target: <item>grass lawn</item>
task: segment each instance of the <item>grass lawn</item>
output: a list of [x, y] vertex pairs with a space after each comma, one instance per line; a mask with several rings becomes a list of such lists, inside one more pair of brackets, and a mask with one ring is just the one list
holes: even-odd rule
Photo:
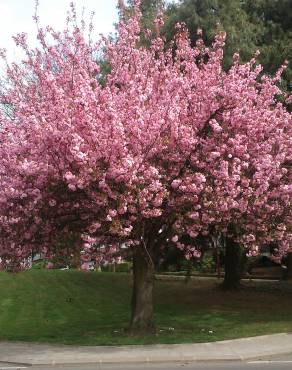
[[124, 330], [129, 320], [129, 306], [131, 291], [131, 276], [125, 274], [99, 273], [89, 273], [76, 271], [42, 270], [33, 270], [13, 275], [0, 272], [0, 340], [14, 340], [89, 345], [108, 345], [198, 342], [212, 341], [280, 332], [292, 332], [292, 283], [265, 283], [261, 284], [249, 283], [241, 292], [233, 293], [220, 291], [214, 282], [191, 281], [187, 283], [180, 281], [157, 281], [155, 291], [155, 319], [157, 326], [157, 334], [152, 336], [138, 337], [127, 336]]

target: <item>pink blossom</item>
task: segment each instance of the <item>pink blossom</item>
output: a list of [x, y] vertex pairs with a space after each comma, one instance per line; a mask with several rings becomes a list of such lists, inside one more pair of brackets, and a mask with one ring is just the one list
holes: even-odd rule
[[[80, 244], [88, 242], [82, 258], [103, 261], [119, 249], [118, 241], [135, 248], [143, 240], [157, 240], [152, 236], [160, 230], [167, 230], [167, 237], [154, 245], [156, 249], [171, 240], [191, 258], [200, 254], [198, 248], [178, 242], [185, 236], [193, 238], [194, 246], [198, 235], [207, 235], [213, 230], [224, 235], [234, 225], [237, 240], [254, 252], [254, 245], [273, 242], [278, 244], [280, 253], [284, 253], [292, 244], [291, 225], [291, 156], [291, 114], [276, 97], [282, 93], [277, 84], [286, 66], [281, 67], [275, 76], [265, 76], [255, 58], [241, 65], [237, 56], [228, 72], [221, 68], [225, 36], [222, 32], [216, 36], [213, 45], [206, 47], [199, 31], [196, 46], [192, 47], [183, 24], [178, 25], [174, 48], [168, 48], [161, 36], [147, 33], [149, 48], [141, 46], [141, 14], [137, 0], [134, 15], [121, 19], [116, 40], [105, 39], [98, 44], [88, 43], [82, 28], [72, 24], [71, 31], [56, 32], [50, 28], [38, 32], [40, 48], [30, 49], [23, 33], [14, 38], [17, 45], [25, 50], [26, 59], [18, 64], [8, 64], [0, 94], [13, 108], [11, 114], [0, 108], [0, 231], [0, 251], [1, 267], [17, 260], [18, 269], [33, 250], [46, 250], [47, 255], [54, 255], [55, 245], [66, 254], [65, 240], [70, 240], [80, 251]], [[102, 85], [100, 81], [101, 66], [96, 62], [96, 55], [103, 53], [111, 69]], [[158, 32], [163, 22], [160, 15], [155, 22]]]
[[178, 240], [178, 236], [176, 235], [172, 237], [172, 240], [175, 244]]

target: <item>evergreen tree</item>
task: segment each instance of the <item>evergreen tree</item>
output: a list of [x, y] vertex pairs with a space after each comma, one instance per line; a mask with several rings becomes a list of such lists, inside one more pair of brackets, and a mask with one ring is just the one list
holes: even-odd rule
[[[210, 45], [216, 33], [220, 30], [224, 30], [227, 34], [224, 61], [225, 70], [229, 67], [234, 53], [240, 53], [241, 61], [245, 63], [254, 53], [258, 48], [261, 52], [259, 62], [263, 65], [265, 72], [273, 74], [286, 59], [292, 60], [292, 4], [291, 0], [226, 0], [222, 1], [216, 0], [182, 0], [179, 4], [172, 3], [167, 8], [167, 15], [164, 30], [167, 40], [171, 39], [175, 32], [175, 24], [178, 22], [184, 22], [189, 30], [192, 42], [194, 43], [196, 36], [197, 29], [201, 27], [206, 44]], [[283, 89], [292, 89], [292, 70], [291, 66], [285, 71], [281, 85]]]

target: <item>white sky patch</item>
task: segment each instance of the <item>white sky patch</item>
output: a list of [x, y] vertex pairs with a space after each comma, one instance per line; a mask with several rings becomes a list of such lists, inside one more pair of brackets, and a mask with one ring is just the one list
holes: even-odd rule
[[[20, 61], [22, 54], [20, 49], [16, 47], [12, 37], [18, 33], [23, 32], [27, 33], [29, 46], [33, 47], [37, 44], [36, 39], [36, 25], [32, 18], [35, 12], [35, 0], [0, 0], [0, 15], [1, 19], [0, 26], [0, 48], [7, 49], [8, 61]], [[92, 11], [95, 13], [94, 20], [94, 26], [93, 39], [97, 40], [100, 34], [106, 35], [110, 33], [115, 33], [115, 29], [114, 25], [118, 20], [118, 11], [117, 6], [118, 0], [73, 0], [76, 7], [78, 19], [82, 18], [81, 17], [83, 7], [84, 9], [85, 20], [89, 23], [90, 15]], [[65, 28], [67, 15], [69, 9], [71, 0], [39, 0], [38, 14], [40, 21], [40, 26], [44, 27], [48, 25], [52, 26], [57, 31], [61, 31]], [[167, 0], [166, 3], [177, 2], [177, 0]]]
[[[12, 39], [12, 36], [18, 33], [23, 32], [27, 33], [29, 44], [33, 47], [36, 43], [36, 25], [32, 18], [35, 11], [35, 0], [0, 0], [0, 15], [1, 19], [0, 26], [0, 48], [6, 48], [9, 60], [15, 60], [19, 59], [19, 52]], [[94, 31], [93, 33], [94, 39], [98, 39], [100, 34], [108, 34], [115, 31], [114, 24], [118, 19], [117, 0], [74, 0], [76, 6], [77, 14], [81, 17], [83, 6], [85, 9], [85, 19], [89, 21], [91, 12], [95, 11], [94, 22]], [[38, 14], [40, 19], [40, 25], [44, 27], [48, 25], [52, 26], [55, 30], [60, 31], [65, 28], [67, 13], [69, 9], [70, 0], [39, 0]]]

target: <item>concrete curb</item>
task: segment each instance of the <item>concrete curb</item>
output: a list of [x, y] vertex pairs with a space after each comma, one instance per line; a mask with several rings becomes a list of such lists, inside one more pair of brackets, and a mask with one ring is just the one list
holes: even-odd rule
[[292, 334], [281, 333], [278, 334], [208, 343], [184, 344], [162, 345], [132, 346], [109, 347], [103, 346], [93, 347], [54, 345], [24, 343], [0, 342], [0, 363], [7, 363], [30, 366], [83, 364], [126, 363], [184, 362], [244, 361], [252, 360], [273, 355], [287, 354], [292, 352]]
[[[191, 276], [181, 275], [180, 275], [156, 274], [155, 277], [156, 280], [169, 281], [180, 281], [188, 279], [188, 280], [197, 281], [210, 281], [223, 282], [224, 278], [224, 276], [219, 277], [215, 276], [192, 275]], [[241, 281], [250, 283], [251, 282], [261, 282], [265, 283], [274, 282], [281, 282], [285, 281], [278, 278], [272, 278], [267, 276], [263, 277], [260, 277], [253, 276], [249, 277], [245, 277], [241, 278]]]
[[2, 369], [2, 368], [7, 366], [8, 365], [13, 368], [18, 367], [30, 367], [33, 365], [29, 363], [20, 363], [10, 362], [6, 362], [0, 361], [0, 369]]

